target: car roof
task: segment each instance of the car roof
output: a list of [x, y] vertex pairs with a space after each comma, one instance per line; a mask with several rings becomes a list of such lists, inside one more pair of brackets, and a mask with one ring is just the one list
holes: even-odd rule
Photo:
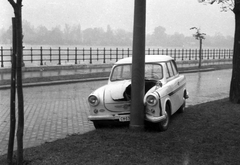
[[[173, 58], [169, 56], [165, 55], [146, 55], [145, 58], [145, 63], [158, 63], [168, 61], [173, 60]], [[132, 57], [126, 57], [128, 58], [121, 59], [115, 63], [115, 65], [122, 64], [128, 64], [132, 63]]]

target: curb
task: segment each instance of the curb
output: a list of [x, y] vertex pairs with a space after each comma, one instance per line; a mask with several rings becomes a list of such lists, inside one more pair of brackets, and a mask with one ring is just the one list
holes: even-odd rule
[[[25, 83], [21, 86], [25, 87], [29, 87], [42, 86], [57, 85], [69, 83], [85, 82], [94, 81], [99, 81], [106, 80], [109, 78], [107, 77], [102, 77], [98, 78], [89, 78], [81, 79], [67, 80], [51, 81], [46, 82], [32, 83]], [[1, 85], [0, 88], [0, 90], [4, 89], [8, 89], [12, 87], [9, 85]]]
[[214, 68], [207, 68], [203, 69], [199, 69], [191, 70], [186, 70], [180, 71], [178, 72], [183, 74], [186, 73], [190, 73], [203, 72], [213, 71], [217, 69]]

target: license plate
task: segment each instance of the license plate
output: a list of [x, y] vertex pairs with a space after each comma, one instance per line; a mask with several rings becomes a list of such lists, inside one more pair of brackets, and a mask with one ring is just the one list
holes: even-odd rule
[[119, 119], [120, 122], [123, 122], [130, 121], [130, 116], [128, 115], [123, 115], [125, 116], [120, 116]]

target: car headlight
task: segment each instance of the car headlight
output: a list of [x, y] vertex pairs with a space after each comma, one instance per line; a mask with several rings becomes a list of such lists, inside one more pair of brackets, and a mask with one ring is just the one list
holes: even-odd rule
[[149, 106], [154, 106], [158, 103], [158, 99], [153, 95], [149, 95], [148, 97], [147, 95], [146, 102]]
[[88, 97], [88, 101], [91, 106], [97, 106], [99, 104], [99, 100], [95, 95], [91, 95]]

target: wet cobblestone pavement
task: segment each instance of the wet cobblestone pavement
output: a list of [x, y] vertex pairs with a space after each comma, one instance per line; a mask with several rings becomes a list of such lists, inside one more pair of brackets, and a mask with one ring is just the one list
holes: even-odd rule
[[[93, 124], [87, 120], [88, 112], [87, 96], [95, 89], [107, 83], [106, 79], [104, 81], [96, 81], [67, 84], [47, 86], [29, 87], [23, 88], [24, 96], [25, 121], [24, 138], [24, 148], [35, 146], [47, 142], [66, 137], [68, 135], [77, 133], [81, 134], [95, 129], [94, 128]], [[186, 74], [187, 80], [187, 86], [190, 98], [187, 101], [187, 106], [195, 105], [196, 104], [228, 97], [229, 90], [230, 86], [231, 70], [222, 70], [207, 72], [190, 73]], [[0, 135], [0, 155], [7, 153], [7, 148], [9, 132], [9, 127], [10, 89], [0, 90]], [[16, 142], [15, 144], [15, 150], [16, 148]]]

